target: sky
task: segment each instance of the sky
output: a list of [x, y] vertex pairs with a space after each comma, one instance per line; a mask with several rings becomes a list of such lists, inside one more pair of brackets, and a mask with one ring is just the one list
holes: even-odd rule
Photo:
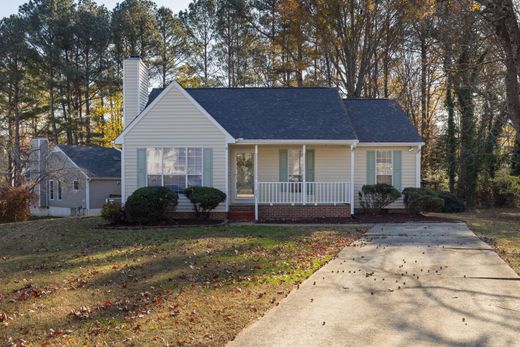
[[[0, 0], [0, 18], [2, 18], [18, 12], [18, 7], [25, 3], [29, 0]], [[176, 13], [187, 8], [191, 0], [154, 0], [158, 6], [165, 6], [171, 8], [174, 13]], [[113, 9], [118, 2], [122, 2], [122, 0], [95, 0], [99, 3], [105, 4], [106, 8]]]

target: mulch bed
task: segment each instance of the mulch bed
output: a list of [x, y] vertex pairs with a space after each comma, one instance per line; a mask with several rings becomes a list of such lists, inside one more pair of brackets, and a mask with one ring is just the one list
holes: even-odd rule
[[289, 220], [267, 221], [260, 222], [263, 224], [357, 224], [404, 223], [413, 222], [411, 223], [432, 222], [454, 222], [454, 219], [420, 215], [411, 215], [404, 213], [386, 213], [379, 215], [361, 214], [357, 214], [352, 218], [322, 218], [303, 220]]

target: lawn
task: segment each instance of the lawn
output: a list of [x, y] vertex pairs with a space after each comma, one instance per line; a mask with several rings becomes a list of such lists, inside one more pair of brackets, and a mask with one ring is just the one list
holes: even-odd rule
[[190, 227], [166, 229], [134, 230], [113, 230], [95, 229], [101, 220], [95, 218], [49, 219], [0, 226], [0, 345], [163, 345], [223, 345], [247, 325], [281, 300], [303, 280], [335, 256], [339, 250], [361, 236], [365, 229], [357, 226], [336, 228], [255, 226]]
[[434, 216], [454, 219], [466, 222], [472, 231], [473, 231], [482, 239], [494, 247], [499, 255], [520, 275], [520, 209], [482, 209], [462, 213], [450, 214], [428, 214]]

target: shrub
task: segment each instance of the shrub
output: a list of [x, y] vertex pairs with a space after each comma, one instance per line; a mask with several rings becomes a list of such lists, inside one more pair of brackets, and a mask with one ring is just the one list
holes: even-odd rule
[[496, 207], [504, 207], [513, 208], [517, 206], [520, 199], [520, 177], [513, 176], [509, 175], [506, 171], [502, 170], [497, 173], [495, 177], [491, 182], [493, 193], [493, 197], [494, 203]]
[[27, 221], [30, 216], [30, 204], [34, 197], [34, 196], [29, 187], [30, 186], [25, 185], [17, 187], [13, 187], [5, 183], [0, 186], [0, 223], [18, 222]]
[[101, 217], [107, 221], [111, 224], [119, 224], [123, 222], [124, 222], [125, 216], [124, 210], [122, 208], [120, 203], [116, 202], [108, 202], [103, 205], [101, 212]]
[[164, 219], [167, 206], [176, 206], [178, 202], [178, 194], [164, 187], [145, 187], [137, 190], [128, 198], [125, 207], [125, 214], [128, 221], [140, 223], [150, 223], [159, 221]]
[[225, 201], [226, 197], [225, 193], [215, 188], [209, 187], [190, 187], [185, 190], [185, 194], [194, 206], [194, 209], [198, 218], [202, 217], [207, 218], [209, 217], [209, 212], [217, 207], [221, 202]]
[[422, 212], [440, 212], [444, 205], [444, 200], [440, 196], [433, 192], [425, 188], [407, 188], [403, 190], [404, 199], [404, 203], [407, 209], [410, 214], [419, 214]]
[[387, 184], [376, 184], [374, 185], [364, 185], [359, 193], [360, 202], [362, 206], [366, 213], [381, 213], [382, 209], [387, 206], [401, 197], [401, 193], [392, 186]]
[[442, 212], [449, 213], [453, 213], [462, 212], [465, 210], [465, 206], [463, 202], [453, 194], [449, 192], [440, 192], [436, 194], [441, 198], [442, 198], [444, 202], [444, 206], [442, 208]]

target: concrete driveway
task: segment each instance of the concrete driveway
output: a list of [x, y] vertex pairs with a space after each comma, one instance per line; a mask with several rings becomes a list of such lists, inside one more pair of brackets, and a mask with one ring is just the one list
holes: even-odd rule
[[520, 278], [487, 244], [479, 240], [463, 223], [431, 223], [427, 224], [401, 224], [376, 226], [352, 247], [345, 248], [335, 259], [318, 271], [293, 292], [278, 306], [240, 333], [230, 346], [467, 346], [520, 346]]

